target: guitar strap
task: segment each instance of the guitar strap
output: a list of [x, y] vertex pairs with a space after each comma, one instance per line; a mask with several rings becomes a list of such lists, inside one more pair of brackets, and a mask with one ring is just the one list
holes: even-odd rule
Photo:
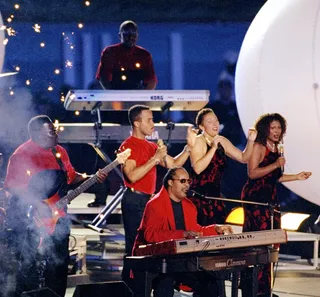
[[60, 157], [58, 157], [58, 153], [55, 147], [54, 146], [51, 150], [59, 166], [64, 173], [64, 174], [66, 178], [66, 180], [68, 180], [67, 173], [65, 169], [64, 165]]

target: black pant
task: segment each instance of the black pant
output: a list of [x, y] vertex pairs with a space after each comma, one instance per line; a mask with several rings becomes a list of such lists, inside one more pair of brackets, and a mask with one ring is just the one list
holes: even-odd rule
[[[133, 192], [129, 189], [126, 189], [123, 195], [121, 205], [123, 222], [125, 234], [125, 256], [131, 255], [134, 243], [137, 233], [137, 229], [139, 228], [142, 218], [145, 207], [147, 203], [151, 196], [152, 195], [146, 194], [140, 194]], [[122, 275], [124, 281], [127, 281], [129, 278], [129, 271], [126, 267], [125, 258], [124, 263]]]

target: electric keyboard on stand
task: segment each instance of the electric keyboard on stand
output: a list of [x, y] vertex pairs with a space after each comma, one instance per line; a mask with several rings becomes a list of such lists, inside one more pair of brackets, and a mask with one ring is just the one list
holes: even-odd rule
[[185, 253], [200, 252], [234, 248], [258, 246], [268, 245], [287, 242], [287, 235], [285, 230], [279, 229], [271, 230], [248, 232], [237, 234], [201, 237], [193, 239], [172, 240], [153, 244], [141, 245], [136, 251], [136, 256], [153, 255], [168, 255]]
[[136, 104], [141, 104], [149, 106], [151, 110], [156, 110], [160, 111], [167, 108], [173, 111], [176, 110], [197, 111], [204, 107], [209, 101], [209, 90], [70, 90], [65, 99], [64, 106], [66, 110], [85, 110], [90, 111], [99, 105], [100, 110], [127, 110], [132, 106]]
[[278, 250], [269, 245], [279, 243], [283, 243], [287, 242], [286, 230], [276, 229], [278, 230], [270, 230], [228, 235], [203, 237], [194, 239], [172, 240], [148, 245], [140, 246], [136, 252], [137, 256], [127, 257], [125, 260], [127, 265], [135, 272], [143, 275], [145, 297], [150, 296], [151, 288], [153, 279], [160, 274], [167, 273], [179, 273], [207, 271], [213, 274], [222, 285], [219, 286], [220, 291], [218, 296], [225, 297], [226, 295], [224, 285], [224, 280], [228, 278], [230, 273], [232, 273], [232, 297], [238, 297], [238, 284], [239, 272], [249, 267], [252, 267], [252, 285], [250, 297], [257, 295], [257, 275], [258, 267], [262, 265], [273, 263], [278, 261]]
[[[59, 143], [86, 143], [90, 142], [94, 143], [96, 140], [96, 131], [93, 123], [59, 123]], [[131, 135], [132, 126], [125, 126], [117, 124], [103, 123], [101, 128], [99, 132], [100, 136], [100, 140], [120, 143]], [[175, 124], [174, 128], [171, 132], [171, 141], [175, 143], [186, 143], [187, 129], [190, 124]], [[152, 140], [156, 140], [160, 139], [167, 140], [169, 131], [166, 124], [155, 124], [155, 129], [151, 136], [146, 139]]]

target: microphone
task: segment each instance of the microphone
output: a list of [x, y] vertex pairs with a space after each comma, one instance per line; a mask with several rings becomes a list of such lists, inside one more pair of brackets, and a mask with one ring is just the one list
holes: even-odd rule
[[[281, 142], [279, 143], [278, 144], [278, 152], [281, 157], [284, 157], [284, 146], [282, 142]], [[284, 171], [284, 166], [281, 166], [281, 170], [283, 174]]]
[[[162, 139], [158, 139], [157, 142], [158, 147], [161, 148], [164, 146], [164, 143]], [[168, 168], [166, 158], [166, 154], [163, 158], [163, 162], [166, 168]]]
[[164, 146], [164, 143], [162, 139], [158, 139], [157, 144], [160, 149], [162, 146]]
[[187, 195], [187, 197], [194, 197], [200, 199], [206, 199], [205, 195], [199, 193], [193, 190], [188, 190]]

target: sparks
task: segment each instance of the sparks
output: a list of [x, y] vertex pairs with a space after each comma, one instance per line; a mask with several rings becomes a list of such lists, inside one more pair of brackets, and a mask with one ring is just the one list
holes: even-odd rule
[[55, 69], [54, 72], [56, 75], [60, 74], [60, 69]]
[[85, 5], [88, 6], [90, 6], [91, 2], [90, 4], [90, 1], [85, 1]]
[[71, 68], [73, 65], [73, 63], [69, 60], [68, 59], [65, 63], [66, 67]]
[[6, 29], [8, 36], [15, 36], [16, 34], [16, 32], [13, 28], [9, 27], [10, 28], [6, 28]]
[[17, 11], [20, 7], [20, 5], [19, 4], [15, 4], [14, 7]]
[[41, 42], [40, 45], [40, 47], [45, 47], [45, 43], [43, 42]]
[[38, 24], [36, 24], [32, 27], [36, 33], [41, 33], [41, 26]]
[[20, 71], [20, 67], [18, 66], [16, 66], [15, 69], [17, 72]]
[[30, 80], [26, 80], [26, 85], [30, 85], [31, 83], [31, 81]]
[[61, 153], [57, 152], [59, 153], [56, 153], [56, 157], [59, 158], [61, 158]]
[[75, 111], [75, 115], [78, 116], [80, 115], [80, 112], [79, 111]]
[[48, 91], [53, 91], [53, 87], [51, 85], [49, 86], [48, 87]]
[[81, 23], [79, 23], [78, 26], [79, 29], [81, 29], [85, 26]]

